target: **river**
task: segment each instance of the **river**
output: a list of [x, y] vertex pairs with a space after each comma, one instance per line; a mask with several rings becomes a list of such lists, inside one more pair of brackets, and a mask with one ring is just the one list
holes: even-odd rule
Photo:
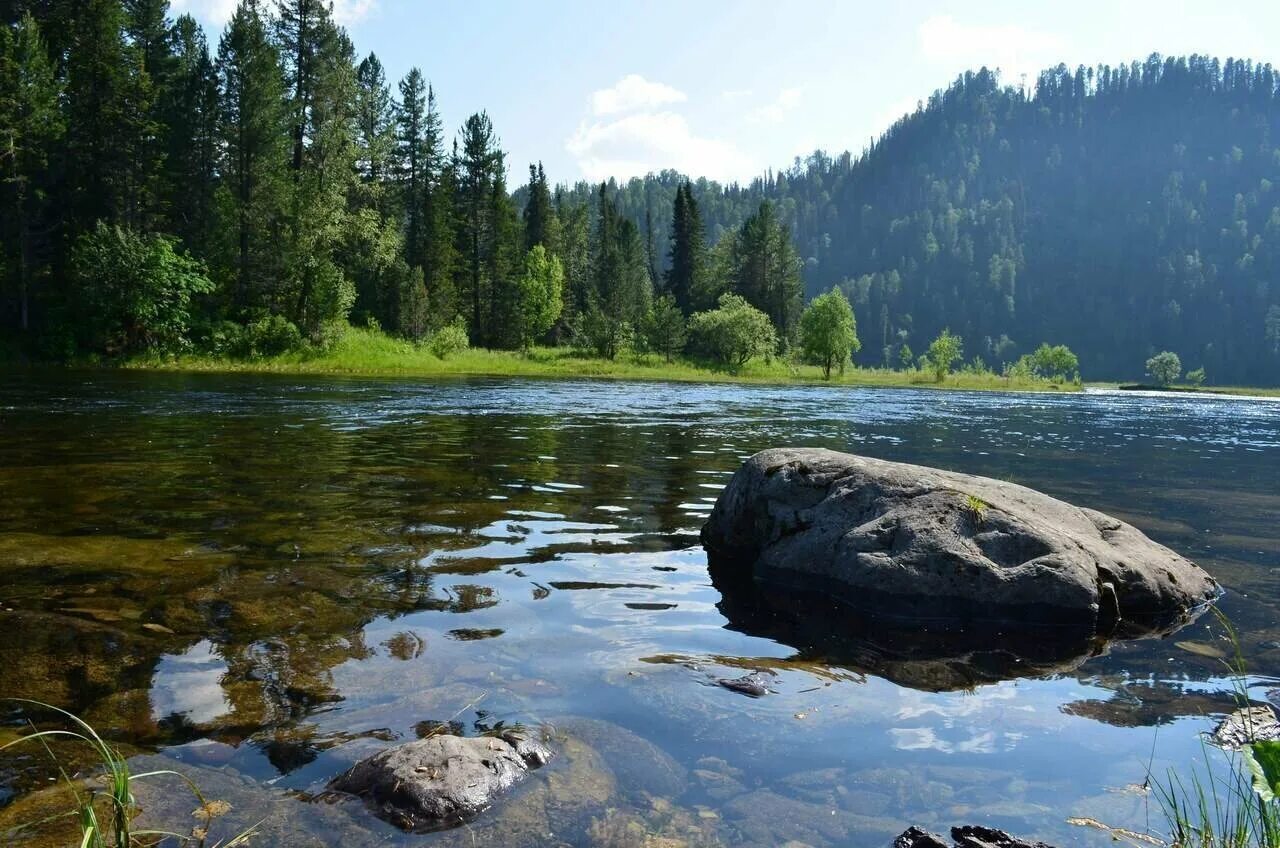
[[[33, 372], [0, 378], [0, 697], [36, 698], [80, 714], [141, 763], [178, 763], [230, 807], [214, 831], [262, 822], [262, 845], [883, 845], [908, 824], [985, 823], [1056, 842], [1106, 841], [1103, 834], [1066, 823], [1073, 815], [1138, 829], [1163, 827], [1154, 798], [1137, 790], [1147, 774], [1186, 773], [1207, 755], [1199, 736], [1233, 707], [1223, 627], [1209, 615], [1170, 639], [1119, 644], [1068, 673], [965, 685], [962, 669], [941, 680], [871, 663], [838, 662], [725, 618], [696, 535], [727, 476], [752, 452], [778, 444], [822, 446], [1009, 479], [1118, 516], [1207, 568], [1228, 590], [1219, 606], [1239, 630], [1255, 699], [1263, 699], [1280, 671], [1280, 401], [1099, 392], [1063, 395], [480, 379], [440, 382], [132, 373]], [[565, 734], [563, 755], [467, 828], [406, 837], [356, 804], [314, 796], [356, 758], [443, 721], [468, 734], [512, 724], [553, 726]], [[43, 751], [9, 749], [0, 761], [0, 828], [56, 773]], [[757, 668], [768, 674], [773, 694], [753, 699], [715, 684]], [[150, 815], [190, 819], [192, 803], [152, 798]], [[2, 707], [0, 734], [20, 732], [24, 712]]]

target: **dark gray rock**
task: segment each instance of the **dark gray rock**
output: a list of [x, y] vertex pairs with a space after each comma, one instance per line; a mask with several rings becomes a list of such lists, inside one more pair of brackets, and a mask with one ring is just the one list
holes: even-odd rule
[[895, 838], [893, 844], [894, 848], [952, 848], [945, 838], [916, 826], [912, 826]]
[[1094, 637], [1161, 635], [1186, 623], [1221, 593], [1218, 585], [1207, 573], [1124, 522], [1003, 481], [817, 449], [766, 449], [747, 460], [722, 492], [702, 533], [713, 574], [772, 589], [817, 591], [881, 617], [943, 625], [957, 619], [1068, 629]]
[[764, 676], [756, 671], [737, 678], [721, 678], [716, 681], [719, 685], [729, 690], [753, 697], [760, 697], [771, 693]]
[[[951, 836], [956, 848], [1051, 848], [1046, 843], [1023, 840], [997, 829], [980, 826], [963, 826], [951, 828]], [[924, 830], [913, 825], [897, 837], [893, 843], [894, 848], [952, 848], [944, 837]]]
[[1227, 750], [1236, 750], [1245, 745], [1259, 741], [1272, 741], [1280, 739], [1280, 723], [1274, 709], [1267, 705], [1256, 705], [1237, 710], [1222, 721], [1212, 733], [1212, 742]]
[[509, 731], [500, 735], [469, 738], [442, 733], [379, 752], [357, 763], [329, 784], [329, 789], [361, 797], [377, 815], [406, 830], [423, 831], [456, 825], [471, 820], [490, 805], [495, 798], [551, 759], [553, 752], [532, 736], [522, 732]]
[[951, 834], [957, 848], [1051, 848], [1046, 843], [1035, 841], [1029, 841], [1020, 839], [1000, 830], [981, 826], [961, 826], [952, 828]]

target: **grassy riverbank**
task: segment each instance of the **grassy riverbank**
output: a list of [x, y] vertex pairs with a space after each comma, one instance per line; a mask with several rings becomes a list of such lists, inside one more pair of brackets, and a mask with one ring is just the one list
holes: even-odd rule
[[1133, 391], [1154, 391], [1181, 394], [1205, 394], [1246, 397], [1280, 398], [1280, 388], [1270, 387], [1224, 386], [1196, 386], [1178, 385], [1162, 387], [1153, 385], [1109, 382], [1090, 382], [1085, 385], [1092, 388]]
[[660, 355], [635, 356], [625, 353], [614, 360], [586, 357], [568, 348], [536, 348], [529, 353], [472, 349], [458, 352], [442, 360], [423, 347], [373, 331], [353, 327], [327, 351], [296, 352], [247, 360], [199, 355], [136, 358], [123, 364], [124, 368], [173, 371], [351, 375], [389, 377], [517, 376], [521, 377], [592, 378], [686, 382], [724, 382], [770, 384], [795, 384], [1029, 391], [1078, 391], [1077, 385], [965, 372], [950, 374], [939, 383], [930, 372], [851, 368], [824, 381], [820, 367], [795, 364], [778, 359], [768, 362], [753, 360], [734, 373], [683, 358], [668, 363]]

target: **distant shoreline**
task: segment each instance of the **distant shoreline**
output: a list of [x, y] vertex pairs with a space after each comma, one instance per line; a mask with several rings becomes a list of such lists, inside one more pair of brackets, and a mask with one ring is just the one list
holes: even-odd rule
[[115, 363], [83, 361], [66, 366], [70, 369], [106, 369], [182, 373], [226, 373], [405, 378], [516, 377], [571, 379], [601, 379], [685, 383], [929, 389], [1061, 393], [1079, 392], [1080, 385], [1025, 378], [1009, 378], [993, 373], [955, 372], [938, 381], [923, 371], [848, 367], [843, 375], [835, 371], [827, 381], [818, 366], [796, 364], [780, 360], [753, 360], [734, 372], [680, 357], [668, 362], [657, 353], [638, 357], [625, 353], [612, 360], [584, 356], [567, 348], [535, 348], [527, 353], [499, 350], [467, 349], [440, 360], [423, 347], [376, 331], [353, 328], [332, 349], [321, 352], [293, 352], [250, 360], [195, 354], [172, 357], [139, 357]]

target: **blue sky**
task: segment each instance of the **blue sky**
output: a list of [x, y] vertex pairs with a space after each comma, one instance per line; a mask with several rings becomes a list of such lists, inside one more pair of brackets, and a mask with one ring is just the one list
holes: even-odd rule
[[[447, 127], [456, 129], [470, 112], [487, 109], [508, 153], [513, 182], [523, 181], [528, 162], [542, 160], [553, 181], [628, 177], [667, 167], [722, 180], [746, 180], [770, 167], [781, 168], [816, 148], [859, 151], [897, 117], [969, 67], [996, 66], [1010, 83], [1047, 65], [1111, 63], [1143, 58], [1152, 52], [1246, 57], [1280, 64], [1280, 1], [1230, 3], [1121, 0], [1061, 2], [844, 2], [665, 0], [650, 2], [455, 2], [444, 0], [335, 0], [335, 13], [347, 27], [359, 52], [377, 52], [393, 82], [416, 64], [434, 84]], [[175, 11], [191, 11], [206, 24], [214, 47], [235, 0], [173, 0]]]

